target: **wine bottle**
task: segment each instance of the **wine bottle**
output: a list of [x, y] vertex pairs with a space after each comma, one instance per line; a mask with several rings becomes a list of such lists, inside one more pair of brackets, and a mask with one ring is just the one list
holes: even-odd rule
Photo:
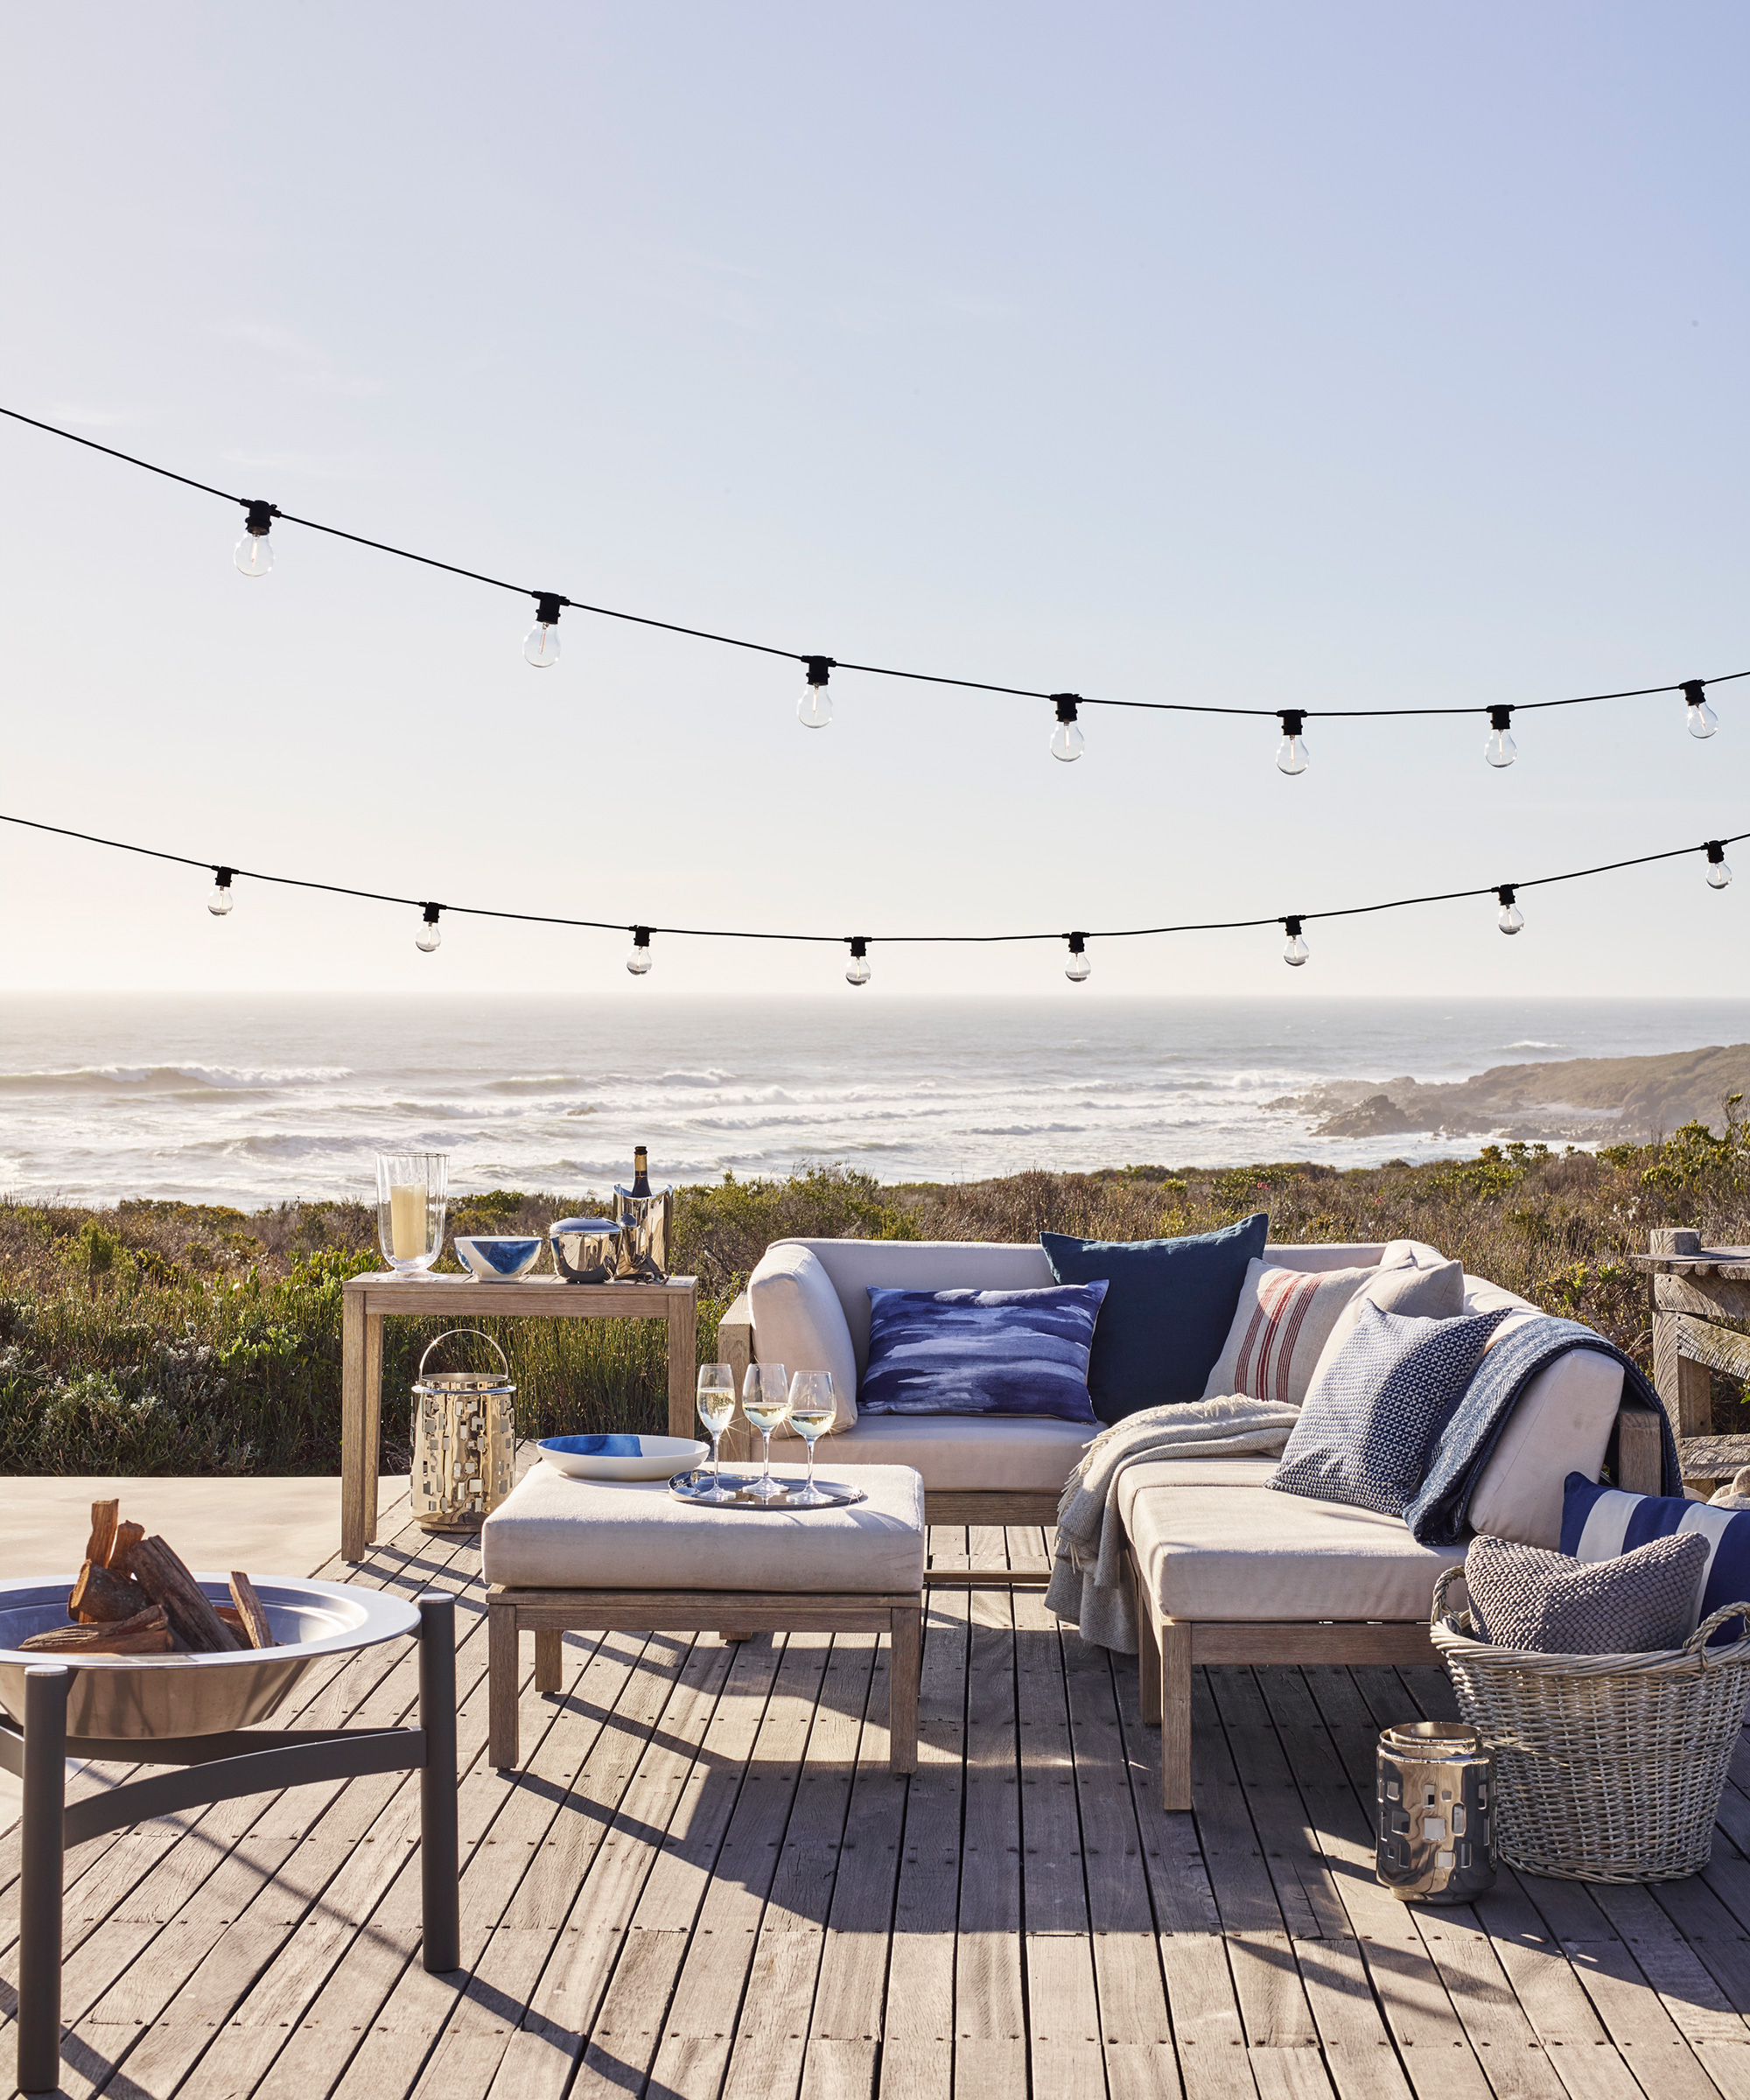
[[634, 1148], [634, 1176], [630, 1194], [634, 1198], [648, 1198], [652, 1193], [648, 1171], [648, 1148], [642, 1145]]

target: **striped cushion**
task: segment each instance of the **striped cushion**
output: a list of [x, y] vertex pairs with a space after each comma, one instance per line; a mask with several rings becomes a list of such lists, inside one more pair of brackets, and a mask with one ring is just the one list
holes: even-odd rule
[[1211, 1372], [1202, 1396], [1240, 1395], [1302, 1405], [1315, 1368], [1342, 1311], [1378, 1270], [1363, 1267], [1310, 1273], [1253, 1260], [1249, 1264], [1235, 1317], [1221, 1354]]
[[[1750, 1511], [1735, 1511], [1680, 1497], [1640, 1495], [1598, 1484], [1574, 1472], [1565, 1480], [1560, 1550], [1585, 1563], [1614, 1558], [1654, 1539], [1684, 1533], [1698, 1533], [1710, 1543], [1710, 1557], [1690, 1628], [1723, 1606], [1750, 1600]], [[1745, 1629], [1742, 1619], [1728, 1622], [1712, 1639], [1715, 1645], [1741, 1637]]]

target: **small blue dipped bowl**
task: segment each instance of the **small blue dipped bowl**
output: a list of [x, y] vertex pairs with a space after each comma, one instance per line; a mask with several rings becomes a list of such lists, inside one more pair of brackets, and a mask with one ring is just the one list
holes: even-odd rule
[[512, 1282], [522, 1278], [533, 1270], [544, 1242], [538, 1236], [457, 1236], [453, 1242], [458, 1257], [475, 1280], [491, 1283]]

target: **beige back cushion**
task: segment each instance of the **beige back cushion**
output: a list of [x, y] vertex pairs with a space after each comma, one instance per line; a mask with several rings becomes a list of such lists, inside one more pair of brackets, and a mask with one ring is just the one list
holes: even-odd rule
[[866, 1368], [870, 1327], [869, 1287], [936, 1291], [948, 1289], [1022, 1290], [1051, 1288], [1056, 1282], [1044, 1249], [1037, 1243], [876, 1241], [849, 1239], [812, 1239], [775, 1242], [753, 1273], [754, 1277], [781, 1248], [804, 1248], [818, 1260], [836, 1294], [848, 1328], [858, 1375]]
[[1474, 1531], [1555, 1550], [1560, 1546], [1564, 1479], [1572, 1471], [1595, 1481], [1602, 1466], [1622, 1392], [1623, 1367], [1592, 1348], [1576, 1348], [1556, 1359], [1530, 1383], [1522, 1394], [1476, 1486], [1467, 1516]]
[[754, 1354], [760, 1362], [783, 1364], [788, 1370], [825, 1369], [832, 1375], [836, 1399], [835, 1430], [849, 1429], [858, 1419], [856, 1399], [858, 1368], [843, 1306], [823, 1264], [808, 1247], [798, 1242], [780, 1242], [768, 1248], [749, 1278], [748, 1296], [754, 1332]]

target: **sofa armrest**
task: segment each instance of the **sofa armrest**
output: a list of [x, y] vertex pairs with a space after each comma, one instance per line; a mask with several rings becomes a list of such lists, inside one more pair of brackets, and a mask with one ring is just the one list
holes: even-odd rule
[[1631, 1493], [1656, 1495], [1662, 1492], [1662, 1452], [1660, 1418], [1648, 1409], [1624, 1407], [1619, 1410], [1616, 1421], [1616, 1485]]

